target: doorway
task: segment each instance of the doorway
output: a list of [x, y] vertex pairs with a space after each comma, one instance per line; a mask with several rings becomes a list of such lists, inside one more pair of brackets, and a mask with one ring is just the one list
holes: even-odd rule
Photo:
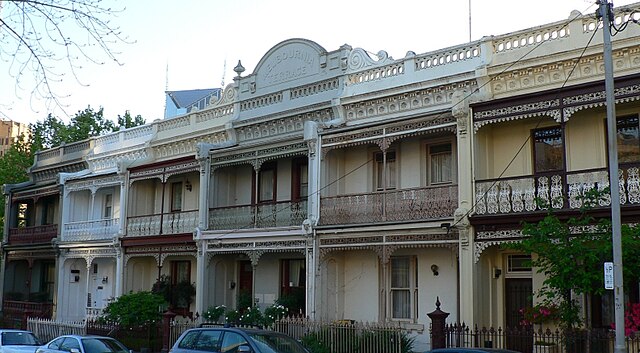
[[514, 334], [506, 336], [506, 344], [507, 348], [521, 352], [532, 352], [533, 346], [533, 333], [530, 327], [521, 325], [521, 318], [520, 309], [527, 307], [531, 307], [533, 304], [532, 278], [505, 278], [505, 314], [506, 332], [510, 332]]

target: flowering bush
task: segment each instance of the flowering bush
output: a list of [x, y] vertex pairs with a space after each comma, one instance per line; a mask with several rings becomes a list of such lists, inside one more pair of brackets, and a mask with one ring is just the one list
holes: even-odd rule
[[273, 304], [265, 309], [263, 321], [266, 327], [270, 326], [274, 322], [285, 317], [288, 313], [288, 309], [284, 306], [280, 304]]
[[[629, 303], [626, 308], [624, 316], [625, 322], [625, 336], [629, 336], [639, 331], [640, 331], [640, 303]], [[612, 329], [615, 329], [615, 325], [613, 322], [611, 325]]]
[[530, 307], [521, 308], [519, 311], [522, 316], [520, 324], [522, 325], [541, 324], [554, 321], [560, 319], [560, 315], [559, 308], [554, 304], [537, 304], [536, 306]]
[[221, 305], [213, 307], [209, 307], [208, 309], [203, 315], [206, 320], [212, 322], [218, 322], [220, 318], [224, 313], [226, 309], [226, 307], [227, 306]]
[[[282, 305], [274, 304], [264, 309], [264, 314], [260, 310], [258, 306], [247, 307], [247, 308], [241, 311], [236, 310], [234, 311], [228, 311], [225, 316], [226, 323], [261, 326], [262, 327], [269, 327], [276, 321], [282, 318], [288, 314], [288, 309]], [[207, 313], [205, 313], [206, 318]]]

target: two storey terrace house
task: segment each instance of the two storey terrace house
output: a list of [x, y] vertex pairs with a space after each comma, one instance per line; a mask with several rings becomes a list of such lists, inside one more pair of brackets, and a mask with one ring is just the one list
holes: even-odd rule
[[[535, 295], [545, 278], [528, 264], [532, 255], [505, 250], [501, 245], [522, 239], [522, 222], [538, 222], [548, 213], [544, 203], [550, 206], [554, 214], [563, 219], [579, 215], [583, 195], [590, 190], [603, 190], [609, 187], [607, 133], [602, 33], [595, 15], [573, 12], [569, 19], [495, 38], [496, 51], [491, 64], [486, 67], [487, 83], [471, 106], [470, 134], [473, 139], [473, 162], [474, 200], [469, 219], [474, 234], [470, 238], [466, 283], [472, 284], [471, 290], [462, 294], [477, 324], [516, 328], [522, 319], [519, 310], [538, 300]], [[619, 165], [619, 186], [622, 223], [637, 224], [640, 208], [639, 164], [640, 160], [639, 120], [640, 108], [640, 29], [636, 26], [630, 26], [613, 36], [613, 59], [617, 121], [616, 130]], [[584, 318], [590, 326], [608, 328], [614, 320], [613, 291], [608, 291], [605, 295], [592, 297], [575, 294], [574, 299], [582, 305]], [[619, 25], [634, 17], [638, 3], [626, 9], [615, 9], [615, 22]], [[611, 218], [610, 199], [599, 202], [590, 214], [598, 218]], [[625, 302], [638, 302], [638, 284], [635, 278], [635, 284], [625, 289], [628, 293]]]
[[72, 173], [86, 169], [86, 162], [83, 158], [92, 147], [92, 141], [82, 141], [36, 153], [34, 164], [29, 170], [30, 180], [23, 183], [4, 186], [3, 191], [5, 198], [5, 218], [2, 243], [2, 269], [3, 279], [0, 283], [2, 287], [2, 310], [5, 317], [19, 320], [25, 312], [35, 316], [49, 318], [56, 312], [56, 288], [59, 281], [56, 275], [56, 269], [58, 265], [58, 256], [57, 241], [61, 232], [62, 208], [62, 191], [57, 179], [60, 173]]

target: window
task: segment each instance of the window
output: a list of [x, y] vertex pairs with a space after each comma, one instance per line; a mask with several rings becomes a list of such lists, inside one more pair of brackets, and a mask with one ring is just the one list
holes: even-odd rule
[[49, 196], [44, 198], [42, 208], [42, 224], [45, 225], [54, 224], [56, 207], [56, 200], [54, 196]]
[[110, 219], [112, 218], [112, 214], [113, 200], [112, 194], [106, 194], [104, 195], [103, 208], [103, 218], [106, 219]]
[[521, 273], [525, 272], [529, 273], [532, 271], [531, 264], [531, 255], [512, 255], [507, 255], [507, 269], [508, 273], [512, 273], [516, 272]]
[[640, 145], [639, 122], [638, 116], [630, 116], [628, 117], [621, 117], [617, 119], [617, 137], [618, 159], [619, 163], [627, 163], [640, 162]]
[[172, 183], [171, 184], [171, 212], [177, 212], [181, 211], [182, 207], [182, 182], [174, 182]]
[[276, 189], [276, 165], [273, 163], [263, 165], [259, 172], [258, 179], [258, 196], [259, 194], [258, 202], [271, 202], [275, 201]]
[[[395, 151], [386, 151], [386, 172], [384, 166], [384, 154], [381, 152], [377, 152], [375, 155], [375, 173], [376, 181], [375, 179], [376, 190], [380, 191], [381, 190], [396, 189], [396, 155]], [[385, 183], [385, 171], [386, 173], [386, 186]]]
[[230, 331], [224, 333], [222, 344], [220, 351], [228, 353], [235, 353], [238, 351], [238, 347], [242, 345], [248, 345], [248, 343], [244, 337], [238, 333], [234, 332], [228, 332]]
[[428, 145], [428, 158], [429, 180], [429, 184], [448, 183], [452, 182], [453, 178], [453, 170], [452, 143], [444, 143], [442, 144]]
[[306, 158], [301, 158], [293, 161], [292, 172], [293, 183], [292, 198], [294, 200], [308, 199], [308, 162]]
[[29, 226], [28, 216], [29, 212], [29, 208], [28, 204], [24, 202], [20, 202], [17, 206], [17, 222], [16, 226], [20, 228], [23, 228]]
[[184, 260], [179, 261], [171, 261], [171, 272], [170, 276], [172, 284], [173, 285], [186, 281], [190, 283], [190, 271], [191, 273], [190, 265], [190, 261]]
[[418, 293], [417, 288], [417, 261], [416, 257], [404, 256], [402, 257], [392, 257], [390, 261], [391, 269], [391, 286], [390, 290], [391, 312], [392, 319], [413, 319], [417, 317], [417, 297]]
[[40, 292], [47, 293], [47, 298], [46, 298], [48, 302], [52, 302], [53, 298], [53, 294], [55, 289], [55, 275], [56, 271], [55, 264], [56, 263], [47, 261], [42, 263], [41, 271], [40, 276]]
[[536, 173], [561, 170], [564, 168], [564, 153], [562, 133], [562, 127], [554, 127], [548, 128], [533, 131], [535, 171]]

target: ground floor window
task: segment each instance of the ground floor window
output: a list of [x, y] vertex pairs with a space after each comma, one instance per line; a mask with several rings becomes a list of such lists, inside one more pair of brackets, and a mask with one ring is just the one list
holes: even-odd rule
[[418, 274], [417, 265], [417, 259], [412, 256], [402, 256], [398, 257], [392, 257], [390, 261], [390, 281], [391, 285], [390, 292], [390, 297], [391, 315], [392, 319], [415, 319], [417, 316], [417, 294], [418, 296], [417, 281]]

